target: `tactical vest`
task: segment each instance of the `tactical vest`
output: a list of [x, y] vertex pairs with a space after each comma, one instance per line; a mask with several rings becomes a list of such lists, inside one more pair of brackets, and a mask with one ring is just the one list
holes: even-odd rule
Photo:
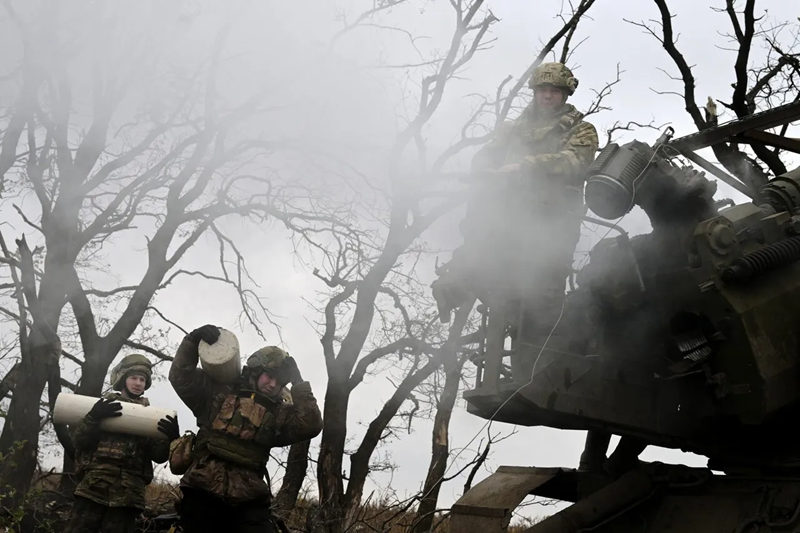
[[[534, 156], [557, 153], [563, 150], [574, 130], [582, 121], [584, 114], [573, 107], [551, 124], [543, 123], [537, 124], [532, 115], [532, 108], [528, 109], [519, 120], [515, 122], [510, 132], [510, 142], [505, 158], [506, 163], [519, 162], [527, 156]], [[536, 204], [550, 205], [552, 209], [557, 209], [554, 215], [564, 209], [570, 212], [582, 209], [583, 196], [582, 176], [575, 176], [571, 179], [556, 179], [546, 176], [538, 176], [538, 180], [527, 182]], [[525, 203], [526, 190], [517, 190], [522, 196], [516, 200]]]
[[506, 158], [506, 163], [517, 162], [526, 156], [531, 156], [556, 153], [562, 150], [574, 129], [583, 120], [584, 114], [574, 108], [560, 116], [556, 123], [536, 127], [532, 112], [533, 107], [528, 109], [513, 125], [510, 134], [511, 141]]
[[[145, 449], [146, 439], [136, 436], [111, 432], [101, 431], [96, 448], [76, 458], [77, 468], [79, 475], [92, 464], [103, 464], [112, 465], [128, 471], [141, 473], [146, 485], [152, 481], [154, 474], [152, 464]], [[149, 401], [145, 398], [135, 399], [127, 399], [115, 394], [108, 394], [103, 397], [118, 401], [134, 403], [145, 406], [149, 406]]]
[[224, 396], [216, 414], [211, 417], [210, 427], [200, 429], [197, 437], [200, 451], [204, 446], [210, 454], [222, 459], [251, 470], [265, 470], [271, 448], [277, 433], [277, 428], [281, 427], [284, 410], [279, 409], [280, 404], [256, 392], [244, 390]]

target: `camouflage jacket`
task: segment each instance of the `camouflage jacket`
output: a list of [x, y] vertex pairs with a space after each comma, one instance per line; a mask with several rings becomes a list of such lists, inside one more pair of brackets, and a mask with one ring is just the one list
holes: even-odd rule
[[[180, 345], [170, 368], [169, 379], [178, 395], [196, 416], [199, 429], [192, 453], [191, 464], [181, 480], [181, 486], [199, 490], [216, 495], [231, 505], [257, 500], [268, 501], [271, 497], [270, 489], [264, 479], [270, 448], [286, 446], [314, 438], [322, 431], [322, 417], [309, 383], [301, 382], [291, 388], [292, 404], [284, 399], [257, 404], [250, 400], [259, 394], [243, 390], [243, 384], [231, 385], [217, 382], [197, 366], [199, 357], [197, 343], [187, 336]], [[221, 435], [250, 452], [256, 447], [256, 455], [263, 457], [263, 463], [255, 468], [245, 466], [223, 457], [213, 440]], [[233, 422], [238, 420], [240, 425], [236, 426]]]
[[[153, 480], [153, 467], [152, 462], [163, 463], [168, 459], [169, 443], [166, 439], [151, 439], [130, 435], [101, 431], [100, 423], [87, 416], [70, 430], [76, 451], [76, 471], [79, 482], [74, 494], [110, 507], [130, 507], [145, 509], [145, 488]], [[103, 395], [118, 401], [149, 405], [148, 399], [142, 397], [135, 399], [124, 398], [117, 393]]]
[[572, 197], [582, 196], [584, 174], [594, 159], [599, 143], [597, 132], [593, 125], [583, 120], [583, 114], [570, 104], [565, 104], [557, 114], [547, 117], [537, 117], [535, 104], [530, 104], [517, 120], [505, 123], [496, 131], [494, 139], [479, 150], [473, 158], [472, 167], [474, 171], [495, 170], [506, 164], [520, 163], [524, 176], [539, 178], [534, 185], [539, 195], [551, 196], [555, 200], [563, 195], [565, 187], [576, 192]]

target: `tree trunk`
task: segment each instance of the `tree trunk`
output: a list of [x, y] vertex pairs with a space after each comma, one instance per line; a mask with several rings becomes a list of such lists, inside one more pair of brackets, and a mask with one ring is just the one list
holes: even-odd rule
[[57, 364], [60, 353], [60, 343], [47, 340], [34, 328], [29, 339], [29, 349], [21, 361], [22, 371], [18, 378], [0, 439], [0, 452], [3, 456], [0, 466], [0, 493], [4, 495], [0, 503], [4, 509], [14, 509], [27, 492], [37, 465], [40, 422], [40, 401], [53, 364]]
[[[65, 295], [65, 274], [61, 264], [71, 264], [67, 251], [68, 237], [62, 230], [55, 235], [60, 238], [53, 241], [45, 259], [44, 272], [37, 296], [32, 254], [24, 238], [17, 241], [20, 254], [22, 290], [33, 322], [29, 336], [24, 339], [24, 329], [21, 336], [21, 356], [22, 374], [18, 379], [0, 439], [0, 454], [13, 455], [17, 459], [6, 461], [0, 473], [0, 490], [12, 494], [2, 500], [6, 507], [16, 504], [29, 488], [37, 463], [40, 422], [39, 408], [44, 390], [61, 356], [61, 345], [57, 332]], [[8, 471], [8, 463], [14, 466]]]
[[308, 462], [308, 456], [310, 445], [310, 440], [294, 444], [290, 448], [285, 472], [281, 487], [273, 501], [273, 508], [279, 513], [287, 514], [295, 508], [298, 497], [306, 477]]
[[[30, 486], [33, 473], [37, 467], [38, 444], [38, 426], [34, 435], [27, 440], [11, 441], [11, 448], [4, 448], [0, 464], [0, 494], [4, 494], [0, 499], [0, 517], [6, 512], [12, 512], [17, 508]], [[17, 434], [22, 435], [24, 431], [30, 428], [21, 428], [16, 430]], [[30, 475], [25, 475], [24, 472], [30, 472]], [[34, 433], [27, 430], [26, 434]], [[6, 425], [10, 425], [7, 419]], [[23, 405], [18, 402], [18, 406]]]
[[351, 465], [347, 488], [343, 502], [346, 529], [353, 526], [356, 520], [363, 493], [363, 489], [370, 470], [370, 461], [388, 424], [393, 420], [401, 406], [409, 397], [414, 389], [434, 372], [439, 365], [439, 361], [431, 361], [415, 372], [410, 372], [400, 384], [393, 395], [384, 405], [379, 413], [370, 424], [358, 449], [351, 457]]
[[76, 392], [78, 394], [96, 397], [100, 397], [104, 388], [105, 378], [108, 372], [108, 365], [102, 358], [95, 356], [89, 350], [84, 357], [84, 363], [82, 367], [81, 379]]
[[349, 387], [346, 379], [341, 379], [332, 374], [329, 379], [324, 405], [323, 428], [317, 471], [319, 496], [320, 500], [317, 522], [314, 526], [314, 533], [341, 533], [341, 527], [344, 518], [343, 507], [343, 471], [342, 467], [347, 427], [347, 414], [349, 399]]
[[[77, 484], [74, 474], [74, 462], [75, 448], [67, 426], [63, 424], [54, 424], [53, 425], [59, 442], [62, 446], [64, 450], [64, 456], [62, 464], [62, 474], [59, 481], [58, 487], [58, 491], [65, 496], [71, 496]], [[57, 363], [52, 369], [48, 384], [49, 406], [52, 413], [57, 398], [61, 391], [60, 367]]]
[[463, 364], [457, 362], [447, 370], [445, 383], [441, 397], [437, 407], [432, 434], [432, 454], [417, 513], [410, 533], [424, 533], [430, 531], [434, 521], [442, 480], [446, 470], [449, 453], [449, 425], [453, 409], [458, 396], [458, 392]]
[[449, 456], [449, 440], [448, 435], [451, 416], [458, 396], [458, 392], [464, 361], [458, 358], [456, 341], [461, 335], [475, 303], [474, 299], [457, 309], [449, 334], [447, 344], [443, 348], [444, 367], [446, 376], [442, 394], [438, 402], [432, 434], [432, 450], [431, 459], [416, 516], [412, 526], [411, 533], [428, 532], [432, 526], [442, 481], [447, 467], [447, 460]]
[[59, 479], [58, 492], [68, 497], [72, 495], [77, 485], [77, 480], [75, 474], [75, 465], [74, 458], [65, 453], [62, 465], [62, 474]]
[[0, 401], [4, 399], [8, 394], [8, 393], [13, 391], [21, 373], [22, 367], [21, 363], [17, 362], [6, 374], [0, 381]]
[[473, 304], [471, 303], [458, 310], [449, 332], [448, 338], [437, 355], [422, 367], [410, 372], [398, 386], [393, 394], [370, 424], [358, 449], [351, 457], [351, 466], [345, 495], [343, 501], [344, 529], [348, 530], [355, 525], [365, 483], [370, 471], [370, 461], [388, 424], [393, 420], [402, 405], [422, 382], [433, 374], [440, 365], [444, 363], [449, 376], [454, 372], [456, 373], [452, 404], [454, 404], [458, 388], [461, 366], [457, 360], [456, 349]]
[[[58, 359], [55, 359], [54, 364], [52, 364], [47, 386], [48, 390], [48, 404], [51, 414], [54, 410], [57, 399], [62, 390], [60, 367], [58, 363]], [[66, 425], [53, 423], [53, 426], [58, 440], [64, 449], [64, 453], [65, 459], [74, 459], [75, 451], [71, 436]]]

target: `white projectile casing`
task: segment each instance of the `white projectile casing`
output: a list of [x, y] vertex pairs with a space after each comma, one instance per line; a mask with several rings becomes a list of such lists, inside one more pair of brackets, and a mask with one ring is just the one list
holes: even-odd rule
[[[165, 439], [165, 435], [158, 430], [158, 421], [169, 415], [177, 419], [177, 411], [125, 402], [119, 402], [122, 406], [121, 416], [104, 419], [100, 426], [104, 431], [127, 434], [150, 438]], [[99, 398], [75, 394], [61, 393], [57, 396], [52, 415], [54, 423], [70, 425], [78, 423], [93, 407]]]
[[203, 340], [199, 341], [198, 350], [202, 369], [216, 381], [228, 384], [232, 384], [236, 382], [241, 374], [241, 365], [238, 339], [233, 332], [220, 328], [220, 337], [214, 344], [210, 345]]

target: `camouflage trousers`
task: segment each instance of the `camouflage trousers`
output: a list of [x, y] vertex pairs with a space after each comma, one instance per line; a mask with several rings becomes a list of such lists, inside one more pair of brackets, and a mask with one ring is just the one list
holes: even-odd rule
[[70, 520], [65, 533], [132, 533], [136, 531], [136, 519], [142, 511], [131, 507], [109, 507], [76, 495]]
[[182, 487], [182, 498], [178, 506], [182, 533], [201, 533], [215, 531], [234, 533], [279, 533], [279, 529], [273, 516], [268, 502], [257, 502], [247, 503], [235, 506], [228, 505], [218, 498], [210, 494], [200, 491]]

